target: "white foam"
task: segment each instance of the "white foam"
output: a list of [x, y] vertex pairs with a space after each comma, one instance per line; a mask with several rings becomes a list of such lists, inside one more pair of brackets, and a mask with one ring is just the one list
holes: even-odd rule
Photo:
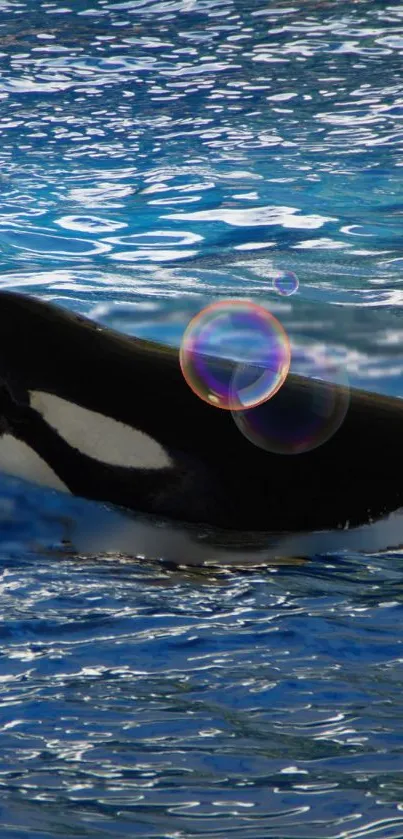
[[123, 554], [129, 557], [141, 556], [147, 559], [164, 559], [179, 565], [214, 565], [234, 568], [263, 565], [295, 564], [316, 554], [325, 556], [350, 551], [361, 553], [375, 553], [392, 549], [403, 550], [403, 510], [397, 511], [384, 519], [369, 525], [351, 529], [288, 534], [268, 535], [265, 548], [260, 544], [255, 548], [249, 545], [238, 550], [222, 544], [215, 546], [213, 542], [197, 538], [197, 529], [188, 529], [178, 524], [154, 521], [143, 517], [134, 517], [112, 508], [93, 508], [90, 515], [83, 509], [72, 523], [70, 537], [75, 549], [80, 553], [112, 553]]

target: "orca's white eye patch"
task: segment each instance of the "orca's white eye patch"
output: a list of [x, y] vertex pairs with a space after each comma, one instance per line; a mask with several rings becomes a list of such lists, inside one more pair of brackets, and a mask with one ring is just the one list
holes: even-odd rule
[[0, 470], [7, 474], [30, 481], [33, 483], [49, 487], [60, 491], [69, 492], [68, 488], [46, 462], [32, 449], [24, 442], [5, 432], [0, 438]]
[[30, 391], [30, 404], [43, 418], [68, 444], [82, 453], [101, 462], [116, 466], [141, 469], [160, 469], [173, 466], [172, 461], [163, 447], [155, 440], [145, 433], [110, 417], [90, 410], [52, 394], [38, 391]]

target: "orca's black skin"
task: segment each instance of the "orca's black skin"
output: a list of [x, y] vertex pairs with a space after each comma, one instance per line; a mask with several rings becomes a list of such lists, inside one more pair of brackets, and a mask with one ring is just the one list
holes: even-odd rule
[[[0, 295], [0, 435], [7, 431], [30, 445], [51, 467], [74, 494], [165, 517], [232, 530], [267, 531], [293, 531], [326, 529], [363, 524], [403, 506], [402, 454], [403, 402], [353, 389], [346, 418], [336, 434], [322, 446], [304, 454], [288, 456], [269, 453], [253, 445], [239, 432], [230, 413], [205, 404], [190, 389], [181, 374], [178, 351], [121, 335], [62, 308], [25, 295], [3, 291]], [[130, 425], [157, 440], [174, 461], [174, 468], [142, 470], [111, 466], [91, 458], [70, 447], [29, 404], [29, 390], [47, 392]], [[306, 380], [290, 375], [279, 394], [293, 400], [306, 386]]]

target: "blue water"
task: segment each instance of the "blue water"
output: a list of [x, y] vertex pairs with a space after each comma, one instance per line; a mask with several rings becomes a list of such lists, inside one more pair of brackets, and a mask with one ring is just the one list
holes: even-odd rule
[[[265, 304], [282, 320], [292, 339], [337, 354], [353, 385], [403, 396], [402, 306], [403, 302], [403, 5], [395, 0], [275, 0], [130, 0], [123, 2], [0, 0], [0, 285], [25, 291], [94, 317], [122, 331], [178, 345], [189, 318], [210, 300], [240, 295]], [[403, 709], [402, 554], [398, 550], [367, 556], [349, 550], [246, 573], [171, 570], [157, 563], [102, 556], [85, 559], [63, 552], [63, 523], [85, 504], [5, 477], [0, 483], [1, 583], [0, 666], [0, 826], [3, 839], [154, 837], [169, 839], [397, 839], [403, 836]], [[273, 289], [273, 278], [283, 269], [296, 272], [300, 286], [294, 298], [280, 299]]]

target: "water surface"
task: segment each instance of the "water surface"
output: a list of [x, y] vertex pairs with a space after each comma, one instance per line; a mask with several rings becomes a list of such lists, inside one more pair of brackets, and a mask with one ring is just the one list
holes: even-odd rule
[[[310, 0], [158, 0], [48, 2], [1, 0], [0, 15], [0, 286], [28, 292], [98, 319], [125, 332], [178, 345], [189, 318], [213, 298], [246, 297], [268, 306], [284, 323], [293, 342], [305, 341], [338, 357], [353, 383], [381, 393], [403, 394], [402, 312], [403, 10], [401, 2]], [[403, 838], [402, 733], [402, 559], [399, 549], [367, 555], [349, 550], [312, 553], [305, 561], [244, 572], [169, 569], [158, 563], [97, 555], [86, 560], [62, 551], [67, 521], [84, 510], [80, 503], [3, 478], [0, 485], [1, 548], [0, 707], [0, 821], [4, 839], [137, 836], [170, 839], [368, 839]], [[299, 293], [285, 301], [276, 294], [272, 280], [283, 269], [298, 275]]]

